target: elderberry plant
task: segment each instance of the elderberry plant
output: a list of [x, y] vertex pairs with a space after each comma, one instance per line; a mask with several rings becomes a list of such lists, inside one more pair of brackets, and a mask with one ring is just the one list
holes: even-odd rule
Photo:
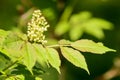
[[[49, 26], [48, 22], [46, 20], [42, 14], [40, 10], [35, 10], [33, 13], [31, 21], [29, 22], [28, 23], [27, 28], [28, 26], [27, 33], [27, 34], [20, 32], [7, 31], [0, 29], [0, 50], [1, 54], [5, 55], [8, 59], [9, 64], [2, 63], [0, 64], [4, 64], [0, 67], [0, 80], [17, 80], [15, 79], [22, 80], [26, 80], [26, 74], [24, 74], [24, 72], [27, 73], [31, 80], [54, 80], [58, 80], [58, 77], [57, 78], [57, 79], [55, 77], [51, 78], [50, 77], [54, 75], [56, 76], [58, 76], [61, 74], [62, 74], [60, 70], [61, 63], [61, 59], [60, 56], [62, 56], [67, 60], [77, 67], [79, 67], [87, 71], [88, 74], [90, 74], [84, 55], [80, 52], [88, 52], [96, 54], [103, 54], [109, 51], [116, 51], [105, 46], [100, 42], [97, 43], [91, 40], [85, 39], [78, 40], [74, 42], [73, 42], [66, 40], [63, 39], [63, 40], [58, 41], [58, 44], [52, 45], [45, 45], [46, 42], [44, 32], [48, 30], [47, 29]], [[57, 51], [56, 47], [60, 49], [62, 51]], [[15, 72], [17, 73], [19, 74], [15, 74]]]

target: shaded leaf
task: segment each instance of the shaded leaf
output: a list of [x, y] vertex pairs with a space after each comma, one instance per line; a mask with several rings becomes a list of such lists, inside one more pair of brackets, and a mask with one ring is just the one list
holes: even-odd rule
[[79, 50], [83, 52], [89, 52], [98, 54], [102, 54], [109, 51], [114, 51], [115, 53], [115, 50], [109, 48], [104, 46], [102, 43], [95, 43], [94, 41], [85, 39], [83, 39], [72, 43], [71, 46], [74, 48]]
[[42, 78], [42, 80], [59, 80], [59, 76], [58, 72], [55, 68], [51, 67], [43, 74], [39, 76], [41, 77], [39, 78]]
[[60, 69], [61, 61], [58, 53], [55, 49], [51, 48], [46, 48], [47, 50], [47, 56], [48, 60], [52, 67], [53, 66], [60, 74]]
[[[6, 56], [5, 56], [0, 53], [0, 72], [4, 69], [9, 65], [11, 64], [11, 63], [10, 59], [6, 58]], [[1, 79], [0, 78], [0, 80], [1, 80]]]
[[71, 48], [65, 47], [61, 47], [62, 55], [69, 61], [76, 66], [81, 68], [84, 69], [89, 73], [89, 71], [84, 57], [80, 52]]
[[6, 80], [25, 80], [24, 76], [22, 75], [14, 75], [16, 76], [12, 76], [5, 79]]

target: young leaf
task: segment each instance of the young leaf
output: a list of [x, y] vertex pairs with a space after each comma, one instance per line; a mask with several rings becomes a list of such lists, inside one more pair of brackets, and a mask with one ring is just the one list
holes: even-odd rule
[[43, 70], [44, 68], [44, 70], [48, 68], [48, 63], [47, 58], [46, 54], [47, 56], [46, 50], [43, 46], [35, 43], [33, 45], [35, 50], [34, 54], [36, 57], [37, 61], [40, 65]]
[[95, 43], [94, 41], [85, 39], [84, 39], [71, 43], [71, 45], [72, 47], [83, 52], [89, 52], [98, 54], [102, 54], [109, 51], [116, 51], [114, 50], [104, 46], [102, 43]]
[[80, 52], [71, 48], [65, 47], [61, 47], [62, 55], [69, 61], [76, 66], [84, 69], [89, 73], [89, 71], [84, 57]]
[[58, 53], [55, 49], [51, 48], [46, 48], [47, 52], [47, 56], [48, 60], [52, 67], [53, 66], [60, 74], [60, 67], [61, 63], [60, 58]]
[[31, 43], [26, 43], [25, 46], [24, 45], [22, 49], [23, 55], [23, 62], [24, 64], [31, 73], [32, 73], [32, 69], [35, 64], [36, 60], [36, 57], [34, 53], [35, 53], [35, 50]]

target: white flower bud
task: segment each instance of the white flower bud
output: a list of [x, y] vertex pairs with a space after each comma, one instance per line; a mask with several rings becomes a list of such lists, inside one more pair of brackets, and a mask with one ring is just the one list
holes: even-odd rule
[[42, 43], [43, 44], [47, 42], [45, 39], [45, 35], [43, 33], [48, 30], [46, 29], [50, 26], [49, 25], [45, 18], [44, 19], [44, 15], [43, 17], [42, 14], [40, 10], [35, 10], [33, 13], [33, 15], [31, 20], [28, 24], [28, 29], [27, 34], [29, 41], [33, 42]]

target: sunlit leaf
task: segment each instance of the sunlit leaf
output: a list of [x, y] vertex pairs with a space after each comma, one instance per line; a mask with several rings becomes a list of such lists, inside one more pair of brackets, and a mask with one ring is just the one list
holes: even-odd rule
[[2, 47], [0, 51], [4, 54], [8, 56], [10, 59], [11, 57], [11, 61], [12, 59], [13, 61], [20, 57], [22, 54], [20, 51], [22, 46], [23, 46], [24, 42], [25, 41], [23, 41], [15, 34], [11, 32], [5, 37], [5, 38], [3, 42], [2, 43]]
[[42, 78], [38, 77], [36, 77], [35, 80], [44, 80]]
[[11, 32], [9, 31], [5, 31], [1, 29], [0, 30], [0, 50], [2, 48], [3, 44], [3, 42], [8, 34]]
[[63, 39], [58, 42], [60, 45], [70, 45], [72, 43], [68, 40]]
[[47, 69], [48, 67], [47, 55], [46, 50], [42, 45], [34, 43], [33, 45], [35, 50], [34, 55], [36, 56], [37, 60], [37, 61], [40, 65], [42, 69]]
[[24, 64], [31, 73], [32, 73], [32, 69], [35, 64], [36, 61], [35, 50], [31, 43], [27, 43], [23, 46], [22, 50], [23, 56], [23, 62]]
[[95, 43], [94, 41], [85, 39], [83, 39], [72, 43], [71, 46], [74, 48], [83, 52], [89, 52], [98, 54], [102, 54], [109, 51], [116, 51], [105, 46], [101, 43]]
[[47, 50], [47, 56], [48, 60], [52, 67], [53, 66], [56, 70], [57, 68], [57, 70], [60, 74], [60, 67], [61, 63], [60, 58], [58, 53], [55, 49], [51, 48], [46, 48]]
[[47, 38], [47, 42], [46, 45], [51, 45], [59, 43], [58, 42], [58, 40], [53, 38]]
[[61, 23], [57, 24], [55, 31], [55, 34], [59, 36], [60, 36], [67, 32], [70, 28], [69, 24], [67, 24], [69, 23], [65, 21], [63, 22], [59, 22]]
[[5, 79], [6, 80], [14, 80], [16, 79], [12, 76]]
[[80, 52], [71, 48], [65, 47], [61, 47], [62, 55], [69, 61], [76, 66], [81, 68], [84, 69], [89, 73], [89, 71], [84, 57]]

